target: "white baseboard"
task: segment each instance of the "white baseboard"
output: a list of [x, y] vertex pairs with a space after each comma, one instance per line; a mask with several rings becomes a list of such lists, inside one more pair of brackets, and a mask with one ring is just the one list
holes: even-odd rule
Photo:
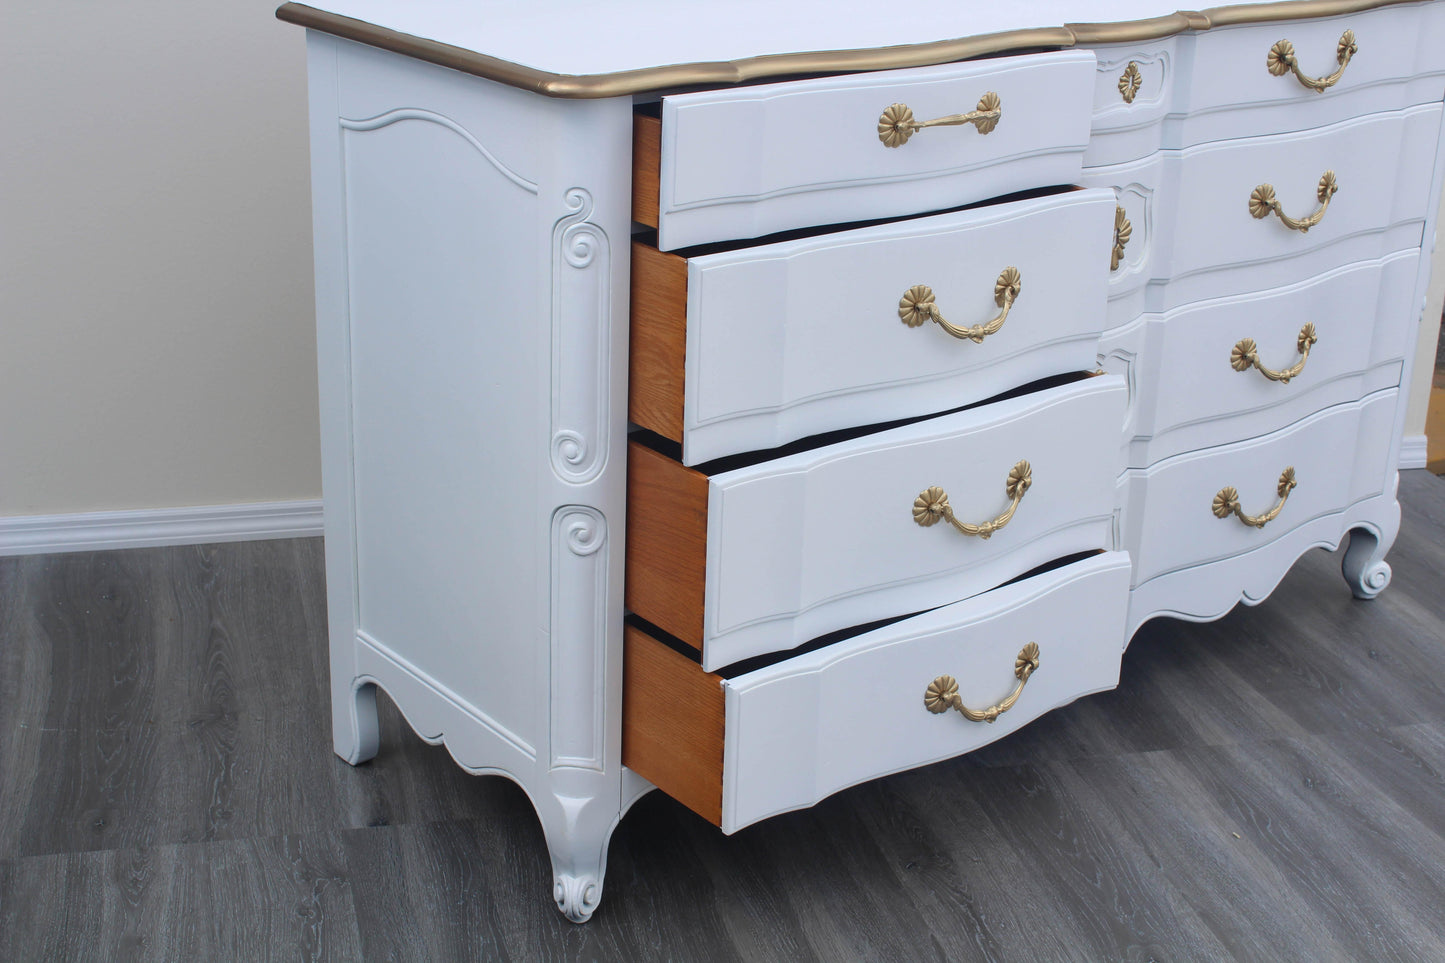
[[0, 517], [0, 556], [21, 555], [311, 536], [322, 535], [322, 504], [320, 500], [298, 501], [52, 515]]
[[1427, 437], [1423, 434], [1417, 435], [1406, 435], [1402, 440], [1398, 469], [1414, 469], [1427, 467], [1428, 458], [1427, 449]]

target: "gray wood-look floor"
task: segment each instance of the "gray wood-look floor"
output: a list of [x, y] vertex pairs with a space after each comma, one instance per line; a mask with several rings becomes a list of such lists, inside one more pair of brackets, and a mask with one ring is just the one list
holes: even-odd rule
[[1330, 554], [1310, 552], [1266, 603], [1205, 626], [1156, 620], [1133, 640], [1117, 691], [1085, 699], [970, 757], [875, 782], [727, 837], [657, 792], [638, 803], [614, 836], [603, 904], [590, 924], [574, 927], [554, 911], [544, 841], [524, 794], [506, 780], [462, 774], [443, 749], [424, 745], [387, 705], [381, 756], [353, 770], [330, 752], [321, 544], [318, 539], [0, 559], [0, 960], [236, 959], [1107, 960], [1445, 960], [1445, 481], [1418, 471], [1403, 474], [1404, 528], [1392, 554], [1395, 582], [1376, 602], [1353, 601]]

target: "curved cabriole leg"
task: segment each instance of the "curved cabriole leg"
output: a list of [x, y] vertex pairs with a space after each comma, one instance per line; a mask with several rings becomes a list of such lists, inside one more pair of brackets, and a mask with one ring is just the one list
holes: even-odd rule
[[[560, 912], [571, 922], [580, 923], [588, 921], [601, 901], [610, 838], [626, 811], [651, 785], [630, 773], [623, 773], [622, 804], [618, 805], [617, 789], [615, 782], [605, 795], [593, 797], [556, 792], [549, 798], [537, 799], [538, 809], [554, 872], [553, 897]], [[572, 790], [582, 789], [583, 785], [573, 785]]]
[[332, 685], [333, 744], [336, 754], [353, 766], [374, 758], [379, 749], [379, 724], [376, 699], [376, 684], [347, 680]]
[[1395, 516], [1381, 532], [1365, 528], [1356, 528], [1351, 531], [1348, 546], [1344, 554], [1342, 565], [1343, 574], [1355, 597], [1361, 599], [1373, 599], [1388, 586], [1391, 579], [1391, 568], [1384, 558], [1392, 545], [1399, 528], [1398, 507]]
[[541, 816], [554, 874], [553, 898], [560, 912], [573, 923], [587, 922], [600, 903], [605, 875], [607, 850], [611, 834], [621, 816], [617, 806], [602, 805], [601, 800], [558, 795], [554, 797], [557, 804]]

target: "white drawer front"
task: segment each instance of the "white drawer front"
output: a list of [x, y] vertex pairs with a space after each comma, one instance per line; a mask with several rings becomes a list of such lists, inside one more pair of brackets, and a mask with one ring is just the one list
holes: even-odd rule
[[[1436, 154], [1441, 108], [1436, 104], [1361, 118], [1307, 133], [1214, 144], [1182, 152], [1173, 202], [1175, 213], [1171, 230], [1154, 240], [1170, 244], [1167, 276], [1179, 276], [1226, 264], [1269, 261], [1300, 256], [1355, 234], [1377, 231], [1399, 221], [1422, 219], [1427, 215], [1431, 171]], [[1323, 206], [1318, 194], [1319, 182], [1326, 171], [1333, 171], [1338, 189], [1319, 223], [1305, 232], [1289, 229], [1275, 213], [1256, 218], [1251, 212], [1251, 197], [1259, 185], [1271, 185], [1285, 214], [1298, 220], [1313, 214]]]
[[[1394, 475], [1386, 466], [1394, 429], [1398, 392], [1392, 389], [1372, 394], [1361, 401], [1330, 408], [1278, 432], [1226, 447], [1180, 455], [1145, 470], [1128, 473], [1125, 542], [1135, 561], [1135, 584], [1187, 567], [1247, 553], [1316, 518], [1339, 511], [1364, 498], [1381, 493], [1387, 474]], [[1296, 484], [1276, 517], [1259, 529], [1232, 515], [1220, 519], [1213, 511], [1217, 493], [1228, 486], [1236, 489], [1242, 510], [1253, 517], [1265, 514], [1281, 501], [1276, 485], [1286, 468], [1293, 468]]]
[[[1049, 560], [1073, 552], [1110, 547], [1115, 478], [1120, 470], [1117, 440], [1127, 393], [1121, 379], [1104, 375], [711, 477], [709, 481], [703, 663], [708, 671], [754, 655], [785, 650], [830, 631], [940, 605], [981, 592]], [[932, 486], [942, 487], [960, 522], [979, 523], [998, 517], [1012, 503], [1005, 487], [1010, 471], [1021, 459], [1030, 462], [1032, 481], [1007, 526], [988, 538], [965, 535], [942, 521], [925, 528], [913, 520], [914, 499]]]
[[[1303, 133], [1220, 142], [1178, 151], [1160, 151], [1141, 161], [1086, 170], [1081, 182], [1090, 187], [1114, 187], [1131, 225], [1118, 269], [1111, 272], [1108, 325], [1124, 324], [1143, 313], [1166, 311], [1191, 302], [1295, 283], [1356, 261], [1379, 258], [1408, 247], [1418, 247], [1429, 208], [1431, 177], [1437, 153], [1441, 105], [1433, 104], [1359, 118]], [[1300, 220], [1319, 209], [1318, 185], [1325, 171], [1334, 171], [1337, 188], [1321, 221], [1306, 232], [1288, 229], [1273, 212], [1260, 219], [1251, 215], [1250, 198], [1258, 185], [1271, 184], [1285, 214]]]
[[[1291, 287], [1194, 304], [1144, 320], [1143, 352], [1130, 363], [1137, 392], [1131, 400], [1131, 467], [1143, 467], [1178, 453], [1265, 434], [1331, 405], [1358, 400], [1374, 381], [1365, 375], [1385, 366], [1386, 387], [1397, 385], [1401, 363], [1412, 342], [1419, 306], [1415, 303], [1419, 251], [1410, 249], [1384, 259], [1354, 264]], [[1240, 350], [1238, 363], [1251, 365], [1241, 372], [1234, 367], [1238, 347], [1247, 339], [1254, 344], [1254, 357], [1280, 381], [1267, 378]], [[1306, 355], [1298, 351], [1308, 323], [1315, 338]], [[1105, 367], [1114, 368], [1114, 358], [1109, 356]], [[1112, 338], [1102, 352], [1110, 356]]]
[[[1440, 74], [1445, 68], [1445, 7], [1427, 4], [1386, 8], [1334, 18], [1219, 27], [1195, 35], [1187, 71], [1180, 76], [1180, 91], [1188, 91], [1190, 113], [1202, 115], [1224, 110], [1220, 125], [1227, 127], [1228, 114], [1252, 105], [1279, 104], [1314, 112], [1317, 105], [1340, 105], [1328, 114], [1315, 113], [1307, 119], [1325, 122], [1376, 109], [1376, 100], [1357, 98], [1356, 94], [1375, 91], [1390, 82], [1433, 78], [1423, 99], [1439, 99]], [[1326, 82], [1337, 73], [1338, 78], [1322, 91], [1309, 87], [1281, 62], [1278, 75], [1270, 70], [1271, 50], [1284, 41], [1291, 46], [1300, 71], [1309, 81]], [[1304, 129], [1308, 123], [1290, 123], [1288, 111], [1272, 112], [1277, 129]], [[1341, 43], [1348, 30], [1355, 44], [1343, 69], [1340, 62]], [[1243, 129], [1231, 136], [1251, 133]]]
[[[1115, 204], [1112, 191], [1071, 193], [689, 259], [683, 457], [689, 465], [736, 452], [766, 449], [819, 432], [959, 407], [1043, 377], [1092, 367], [1103, 320]], [[1008, 267], [1018, 271], [1018, 296], [1003, 294], [1008, 312], [1004, 325], [978, 343], [949, 335], [940, 325], [912, 316], [913, 327], [900, 321], [900, 299], [916, 285], [927, 284], [942, 318], [961, 327], [980, 325], [1001, 315], [999, 280]]]
[[[1108, 552], [727, 681], [725, 685], [725, 727], [722, 827], [728, 833], [770, 815], [811, 805], [848, 785], [969, 752], [1078, 697], [1117, 686], [1128, 596], [1129, 561], [1125, 554]], [[1039, 668], [1030, 675], [1016, 703], [991, 724], [970, 721], [954, 710], [936, 714], [925, 708], [924, 693], [936, 676], [952, 675], [965, 705], [976, 710], [999, 703], [1018, 684], [1013, 670], [1020, 650], [1028, 641], [1037, 644]]]
[[[1371, 113], [1439, 101], [1445, 91], [1445, 6], [1428, 4], [1390, 7], [1328, 19], [1228, 26], [1157, 40], [1099, 47], [1094, 100], [1093, 136], [1084, 160], [1090, 166], [1121, 163], [1160, 149], [1177, 149], [1210, 142], [1318, 128]], [[1289, 72], [1280, 77], [1269, 71], [1270, 48], [1284, 39], [1292, 45], [1301, 71], [1310, 79], [1326, 78], [1338, 70], [1339, 78], [1323, 91], [1312, 90]], [[1339, 72], [1338, 48], [1346, 29], [1354, 32], [1356, 50], [1344, 70]]]
[[[1075, 182], [1088, 136], [1090, 87], [1095, 58], [1087, 51], [1064, 52], [685, 94], [663, 100], [659, 198], [659, 248], [664, 250], [717, 241], [758, 236], [780, 230], [942, 209], [1022, 189]], [[907, 105], [919, 121], [974, 111], [984, 93], [998, 94], [1000, 114], [995, 129], [982, 135], [971, 125], [922, 129], [900, 147], [886, 147], [877, 133], [881, 114], [895, 102]]]

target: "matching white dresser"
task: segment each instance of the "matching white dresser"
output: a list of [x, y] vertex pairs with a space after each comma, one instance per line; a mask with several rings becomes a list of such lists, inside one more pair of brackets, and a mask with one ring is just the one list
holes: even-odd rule
[[472, 772], [507, 775], [528, 792], [547, 836], [560, 911], [586, 921], [600, 901], [609, 835], [635, 799], [657, 786], [727, 832], [878, 776], [963, 754], [1081, 696], [1117, 685], [1121, 654], [1138, 625], [1159, 615], [1206, 621], [1266, 597], [1301, 553], [1347, 540], [1344, 576], [1361, 599], [1383, 590], [1400, 514], [1394, 491], [1410, 351], [1422, 309], [1440, 185], [1445, 3], [1305, 0], [1169, 13], [1152, 0], [1046, 0], [1036, 3], [527, 3], [334, 1], [281, 7], [278, 17], [307, 27], [334, 743], [353, 765], [377, 753], [376, 688], [384, 688], [416, 731]]

